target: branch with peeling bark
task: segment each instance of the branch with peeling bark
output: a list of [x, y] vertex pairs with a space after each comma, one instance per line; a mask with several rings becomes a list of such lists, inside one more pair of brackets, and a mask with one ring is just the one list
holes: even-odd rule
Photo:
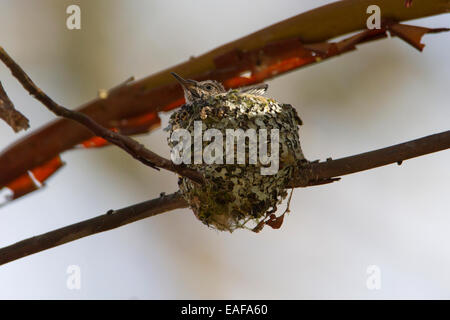
[[4, 120], [16, 133], [22, 130], [25, 130], [29, 128], [29, 121], [23, 114], [16, 110], [12, 102], [9, 98], [2, 85], [0, 81], [0, 118]]
[[[109, 230], [149, 217], [173, 210], [188, 207], [187, 203], [178, 192], [170, 195], [162, 195], [158, 198], [117, 210], [112, 210], [103, 215], [39, 235], [16, 243], [0, 249], [0, 265], [48, 249], [91, 235]], [[436, 134], [377, 150], [339, 159], [320, 162], [312, 162], [306, 165], [301, 165], [291, 183], [291, 187], [306, 187], [321, 184], [325, 182], [336, 181], [336, 177], [354, 173], [394, 163], [400, 163], [405, 160], [450, 148], [450, 131]]]
[[87, 115], [80, 112], [70, 110], [58, 104], [40, 89], [35, 84], [25, 72], [8, 54], [1, 46], [0, 49], [0, 60], [9, 68], [13, 75], [29, 93], [55, 114], [64, 118], [72, 120], [82, 125], [90, 130], [96, 135], [119, 147], [128, 153], [134, 158], [146, 165], [156, 169], [162, 168], [186, 177], [196, 182], [200, 183], [204, 182], [202, 176], [197, 172], [181, 165], [176, 165], [171, 161], [162, 157], [148, 149], [138, 142], [131, 138], [108, 129], [100, 125]]

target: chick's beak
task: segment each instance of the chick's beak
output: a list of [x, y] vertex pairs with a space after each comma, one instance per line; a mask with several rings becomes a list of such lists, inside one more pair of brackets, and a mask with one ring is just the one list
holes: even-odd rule
[[197, 82], [193, 80], [183, 78], [177, 74], [173, 72], [171, 72], [171, 74], [180, 84], [184, 90], [188, 90], [190, 92], [194, 95], [196, 95], [196, 93], [194, 89], [196, 86]]

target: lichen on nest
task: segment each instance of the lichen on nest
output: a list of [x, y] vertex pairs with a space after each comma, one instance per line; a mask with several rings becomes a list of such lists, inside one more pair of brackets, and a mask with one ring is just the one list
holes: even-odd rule
[[[225, 93], [212, 96], [200, 102], [190, 105], [185, 105], [170, 117], [168, 129], [170, 134], [168, 140], [169, 145], [172, 149], [177, 145], [170, 138], [173, 132], [178, 129], [187, 129], [194, 140], [194, 122], [201, 121], [202, 134], [208, 129], [216, 129], [220, 131], [225, 139], [228, 129], [253, 129], [257, 132], [261, 129], [266, 129], [268, 137], [272, 129], [278, 129], [279, 143], [278, 155], [279, 159], [279, 167], [274, 174], [265, 175], [261, 174], [261, 169], [267, 167], [267, 161], [263, 164], [259, 156], [254, 164], [249, 163], [249, 153], [253, 151], [245, 138], [245, 160], [244, 164], [235, 163], [227, 165], [225, 144], [223, 148], [223, 163], [202, 164], [194, 164], [195, 149], [191, 154], [191, 161], [187, 166], [198, 171], [203, 174], [206, 182], [200, 185], [182, 176], [179, 181], [180, 191], [189, 204], [198, 219], [205, 224], [218, 230], [233, 231], [240, 228], [256, 229], [254, 228], [276, 211], [278, 205], [287, 195], [286, 188], [299, 161], [304, 160], [299, 140], [298, 129], [301, 121], [293, 107], [287, 104], [281, 104], [265, 97], [231, 90]], [[268, 153], [270, 153], [272, 140], [268, 139], [267, 144]], [[202, 151], [210, 142], [204, 140]], [[236, 154], [237, 142], [232, 151]]]

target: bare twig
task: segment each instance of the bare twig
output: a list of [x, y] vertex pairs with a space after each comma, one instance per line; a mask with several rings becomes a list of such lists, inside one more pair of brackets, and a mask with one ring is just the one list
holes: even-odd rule
[[187, 207], [187, 203], [178, 192], [168, 195], [162, 195], [158, 198], [113, 211], [112, 210], [100, 216], [45, 233], [16, 243], [0, 249], [0, 265], [4, 264], [23, 257], [48, 249], [91, 235], [109, 230], [149, 217], [153, 216], [176, 209]]
[[[178, 192], [170, 195], [165, 196], [115, 211], [110, 212], [101, 216], [84, 221], [31, 238], [0, 249], [0, 265], [53, 247], [97, 233], [109, 230], [142, 219], [175, 209], [188, 207], [187, 203]], [[303, 187], [337, 181], [335, 177], [366, 170], [393, 163], [400, 163], [405, 160], [450, 148], [450, 131], [439, 133], [382, 149], [334, 160], [329, 160], [325, 162], [312, 162], [299, 168], [297, 175], [293, 180], [290, 187]]]
[[29, 120], [25, 116], [15, 109], [13, 103], [9, 98], [2, 85], [0, 81], [0, 118], [4, 120], [15, 132], [20, 132], [18, 131], [29, 129]]
[[70, 110], [58, 104], [54, 101], [38, 87], [34, 83], [25, 72], [8, 54], [1, 46], [0, 49], [0, 59], [11, 71], [13, 75], [23, 86], [29, 93], [55, 114], [64, 118], [70, 119], [84, 126], [90, 130], [96, 135], [119, 147], [144, 164], [156, 169], [161, 168], [189, 178], [194, 181], [201, 183], [204, 182], [201, 174], [184, 166], [176, 165], [171, 161], [162, 157], [148, 149], [134, 139], [103, 127], [87, 115], [77, 111]]
[[394, 163], [400, 163], [405, 160], [431, 153], [445, 150], [450, 148], [450, 131], [447, 131], [388, 147], [339, 159], [322, 162], [312, 162], [300, 168], [298, 175], [292, 180], [291, 187], [303, 187], [331, 182], [335, 181], [335, 177], [341, 176], [353, 173], [367, 170]]

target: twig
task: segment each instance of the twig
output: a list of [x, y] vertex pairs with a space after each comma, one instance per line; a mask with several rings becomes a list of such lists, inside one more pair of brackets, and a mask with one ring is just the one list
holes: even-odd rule
[[[53, 247], [97, 233], [109, 230], [142, 219], [175, 209], [188, 207], [187, 203], [178, 192], [167, 196], [163, 195], [159, 198], [148, 201], [105, 214], [101, 216], [46, 233], [14, 244], [0, 249], [0, 265]], [[450, 148], [450, 131], [440, 133], [389, 147], [335, 160], [329, 160], [325, 162], [315, 162], [299, 167], [298, 173], [289, 187], [303, 187], [321, 184], [328, 182], [336, 181], [335, 176], [340, 176], [366, 170], [416, 157]], [[305, 184], [305, 176], [307, 179]]]
[[202, 183], [203, 181], [201, 174], [184, 166], [176, 165], [171, 161], [162, 157], [148, 149], [134, 139], [103, 127], [87, 115], [77, 111], [70, 110], [58, 104], [54, 101], [38, 87], [34, 83], [25, 72], [8, 54], [1, 46], [0, 48], [0, 59], [11, 71], [13, 75], [31, 95], [39, 101], [51, 111], [55, 114], [64, 118], [70, 119], [84, 126], [90, 130], [96, 135], [119, 147], [144, 164], [159, 170], [158, 168], [162, 168], [189, 178], [195, 182]]
[[29, 129], [29, 120], [21, 113], [15, 109], [13, 103], [9, 98], [2, 85], [0, 81], [0, 118], [4, 120], [15, 132], [20, 132], [18, 131]]
[[348, 157], [322, 162], [313, 162], [301, 167], [296, 177], [292, 180], [291, 187], [305, 187], [335, 181], [335, 177], [341, 176], [353, 173], [367, 170], [394, 163], [400, 163], [405, 160], [435, 152], [445, 150], [450, 148], [450, 131], [440, 133], [431, 135], [421, 138], [392, 146]]
[[153, 216], [176, 209], [187, 207], [187, 203], [178, 192], [168, 195], [162, 195], [158, 198], [137, 204], [121, 209], [109, 212], [100, 216], [74, 224], [39, 235], [16, 243], [0, 249], [0, 265], [16, 260], [35, 253], [61, 245], [78, 239], [109, 230], [149, 217]]

